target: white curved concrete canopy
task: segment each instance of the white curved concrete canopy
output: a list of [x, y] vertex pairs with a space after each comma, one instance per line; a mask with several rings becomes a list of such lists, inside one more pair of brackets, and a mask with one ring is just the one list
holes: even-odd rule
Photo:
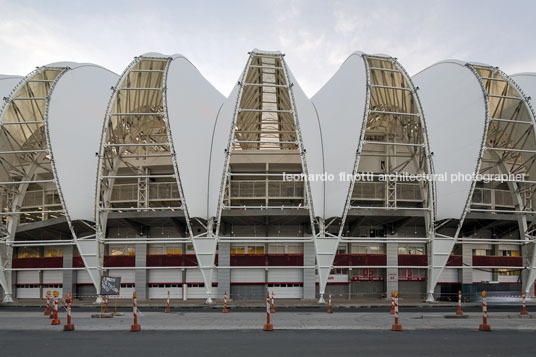
[[18, 76], [0, 75], [0, 99], [1, 99], [8, 96], [15, 87], [23, 78], [24, 77]]
[[521, 73], [515, 74], [510, 76], [521, 88], [525, 96], [529, 97], [532, 108], [534, 109], [536, 105], [536, 73], [532, 72], [525, 73]]
[[339, 173], [353, 174], [355, 161], [361, 131], [366, 101], [367, 82], [365, 65], [360, 53], [351, 54], [333, 76], [311, 99], [318, 113], [320, 119], [324, 149], [325, 172], [335, 175], [335, 180], [325, 182], [325, 197], [330, 198], [325, 200], [325, 218], [336, 217], [342, 217], [344, 212], [346, 200], [349, 193], [350, 181], [339, 180]]
[[222, 106], [217, 116], [212, 135], [211, 152], [209, 162], [208, 193], [208, 197], [207, 218], [218, 217], [218, 207], [220, 195], [220, 189], [222, 185], [222, 179], [225, 169], [224, 164], [230, 136], [234, 113], [240, 86], [236, 84], [229, 96]]
[[212, 135], [218, 113], [225, 99], [223, 95], [212, 86], [186, 58], [178, 55], [170, 64], [166, 83], [168, 100], [167, 101], [169, 118], [171, 127], [174, 147], [177, 153], [177, 163], [179, 168], [182, 186], [189, 216], [208, 219], [208, 202], [207, 177], [209, 177], [209, 162], [211, 151]]
[[486, 119], [486, 104], [484, 95], [478, 79], [461, 61], [444, 61], [436, 64], [420, 72], [412, 78], [415, 85], [419, 87], [419, 95], [426, 118], [435, 173], [447, 175], [447, 181], [436, 181], [436, 194], [437, 220], [448, 219], [460, 219], [464, 210], [472, 185], [472, 181], [458, 181], [450, 182], [450, 175], [459, 173], [464, 174], [472, 174], [476, 171]]
[[[292, 85], [291, 89], [293, 93], [297, 115], [297, 119], [305, 152], [305, 161], [309, 175], [322, 175], [325, 171], [325, 163], [322, 131], [318, 114], [310, 99], [306, 95], [301, 88], [292, 73], [288, 71], [289, 78]], [[325, 218], [325, 187], [326, 181], [322, 180], [312, 180], [310, 182], [313, 216], [318, 217]]]
[[93, 65], [67, 63], [71, 70], [67, 71], [58, 81], [52, 93], [49, 104], [48, 120], [50, 143], [60, 187], [65, 203], [67, 212], [71, 220], [83, 220], [94, 221], [94, 209], [97, 162], [95, 155], [98, 151], [100, 134], [107, 104], [110, 96], [110, 89], [117, 81], [118, 75], [104, 68]]

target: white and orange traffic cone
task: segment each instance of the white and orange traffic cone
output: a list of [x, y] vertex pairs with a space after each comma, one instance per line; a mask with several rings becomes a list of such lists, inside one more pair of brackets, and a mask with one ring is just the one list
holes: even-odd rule
[[225, 291], [224, 293], [224, 307], [222, 312], [224, 313], [228, 313], [227, 302], [227, 295]]
[[402, 326], [399, 322], [399, 314], [398, 297], [398, 293], [396, 290], [393, 294], [394, 298], [394, 323], [392, 326], [392, 331], [402, 331]]
[[526, 307], [526, 295], [525, 290], [522, 290], [522, 310], [520, 314], [521, 316], [525, 316], [529, 314], [528, 313]]
[[491, 326], [488, 324], [487, 319], [487, 310], [486, 295], [486, 291], [482, 291], [482, 305], [483, 319], [483, 323], [479, 326], [479, 330], [482, 331], [491, 331]]
[[456, 315], [463, 315], [462, 306], [462, 293], [460, 290], [458, 293], [458, 307], [456, 313]]
[[392, 314], [394, 314], [395, 310], [394, 292], [392, 292], [391, 295], [391, 309], [389, 313]]
[[54, 296], [53, 305], [53, 320], [51, 321], [51, 325], [59, 325], [61, 322], [58, 317], [58, 300], [59, 292], [57, 291], [53, 291], [53, 298]]
[[271, 312], [270, 305], [271, 307], [269, 293], [267, 290], [266, 299], [266, 323], [264, 326], [263, 330], [266, 331], [273, 331], [273, 326], [270, 321], [270, 316]]
[[46, 308], [44, 312], [45, 317], [46, 316], [50, 316], [51, 313], [50, 308], [50, 297], [51, 293], [50, 290], [46, 292]]
[[270, 312], [273, 313], [275, 313], [274, 300], [274, 294], [272, 290], [271, 299], [271, 308]]
[[104, 299], [105, 304], [104, 313], [108, 313], [109, 312], [108, 301], [108, 296], [105, 296]]
[[328, 300], [328, 313], [333, 313], [332, 306], [332, 298], [331, 291], [329, 291]]
[[166, 304], [165, 313], [169, 313], [170, 311], [170, 291], [168, 291]]
[[133, 308], [133, 318], [134, 320], [132, 325], [131, 326], [130, 331], [132, 332], [136, 332], [141, 330], [141, 326], [139, 325], [137, 320], [138, 316], [138, 312], [136, 298], [136, 292], [133, 292], [132, 304]]
[[71, 310], [72, 298], [70, 293], [68, 293], [66, 301], [67, 309], [67, 324], [64, 325], [64, 331], [74, 331], [74, 324], [72, 324], [71, 319], [72, 318], [71, 314]]

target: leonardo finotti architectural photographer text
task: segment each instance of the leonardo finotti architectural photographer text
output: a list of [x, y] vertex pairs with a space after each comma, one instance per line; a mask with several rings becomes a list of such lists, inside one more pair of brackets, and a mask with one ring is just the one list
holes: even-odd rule
[[478, 181], [486, 183], [493, 182], [497, 182], [524, 181], [526, 174], [478, 174], [472, 173], [468, 174], [459, 172], [450, 174], [446, 172], [434, 174], [411, 174], [407, 173], [391, 174], [382, 174], [369, 172], [365, 173], [351, 174], [340, 171], [337, 175], [325, 172], [321, 174], [288, 173], [283, 172], [283, 181], [307, 181], [311, 182], [320, 181], [325, 181], [329, 182], [336, 181], [345, 181], [343, 182], [356, 181], [373, 182], [377, 181], [381, 182], [392, 181], [415, 182], [429, 181], [442, 182], [467, 182]]

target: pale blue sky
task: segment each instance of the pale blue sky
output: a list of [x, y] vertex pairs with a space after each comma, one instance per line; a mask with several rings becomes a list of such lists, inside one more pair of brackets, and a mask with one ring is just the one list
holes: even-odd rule
[[230, 92], [245, 64], [248, 51], [254, 48], [283, 51], [290, 68], [308, 95], [314, 94], [333, 74], [348, 55], [357, 50], [373, 53], [385, 53], [397, 57], [411, 75], [438, 61], [449, 58], [488, 63], [499, 67], [508, 73], [536, 71], [535, 20], [536, 2], [516, 0], [502, 1], [321, 1], [306, 0], [286, 1], [255, 0], [235, 1], [112, 1], [52, 1], [0, 0], [0, 73], [25, 75], [37, 66], [58, 61], [94, 62], [120, 74], [134, 56], [147, 52], [180, 53], [188, 57], [211, 83], [225, 95]]

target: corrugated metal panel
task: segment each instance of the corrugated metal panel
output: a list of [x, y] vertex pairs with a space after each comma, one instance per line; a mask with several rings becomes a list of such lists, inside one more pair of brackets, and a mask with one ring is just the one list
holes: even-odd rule
[[80, 270], [76, 272], [76, 279], [77, 284], [86, 284], [93, 283], [89, 274], [86, 270]]
[[182, 282], [182, 271], [179, 269], [153, 269], [148, 271], [148, 283], [175, 283]]
[[499, 282], [514, 283], [519, 283], [520, 281], [520, 277], [518, 276], [506, 276], [500, 275], [498, 276], [498, 280]]
[[61, 284], [63, 281], [63, 271], [44, 271], [43, 274], [43, 283], [46, 284]]
[[187, 287], [186, 292], [187, 299], [206, 299], [207, 296], [205, 287]]
[[135, 288], [129, 288], [121, 287], [120, 292], [120, 296], [117, 298], [122, 299], [131, 299], [135, 290]]
[[186, 274], [186, 282], [189, 283], [202, 283], [204, 282], [202, 274], [200, 270], [198, 269], [187, 269]]
[[268, 271], [268, 282], [303, 282], [303, 269], [272, 269]]
[[121, 283], [134, 283], [135, 281], [135, 270], [117, 269], [110, 269], [109, 272], [108, 276], [113, 277], [121, 277]]
[[231, 269], [231, 283], [265, 283], [265, 271], [264, 267], [259, 269]]
[[40, 288], [38, 287], [34, 288], [22, 287], [18, 287], [16, 290], [16, 298], [20, 299], [31, 298], [35, 298], [33, 299], [39, 298], [40, 294]]
[[270, 287], [268, 288], [270, 295], [274, 294], [274, 298], [277, 302], [277, 299], [302, 299], [303, 297], [303, 287]]
[[170, 294], [170, 299], [182, 299], [182, 287], [151, 287], [148, 289], [149, 293], [149, 299], [166, 299], [168, 296], [168, 290]]
[[[36, 284], [40, 283], [39, 275], [39, 271], [17, 271], [16, 275], [17, 283], [20, 284]], [[36, 296], [39, 297], [39, 294]]]
[[459, 279], [458, 269], [453, 269], [445, 268], [442, 272], [439, 278], [438, 282], [443, 283], [457, 283]]

